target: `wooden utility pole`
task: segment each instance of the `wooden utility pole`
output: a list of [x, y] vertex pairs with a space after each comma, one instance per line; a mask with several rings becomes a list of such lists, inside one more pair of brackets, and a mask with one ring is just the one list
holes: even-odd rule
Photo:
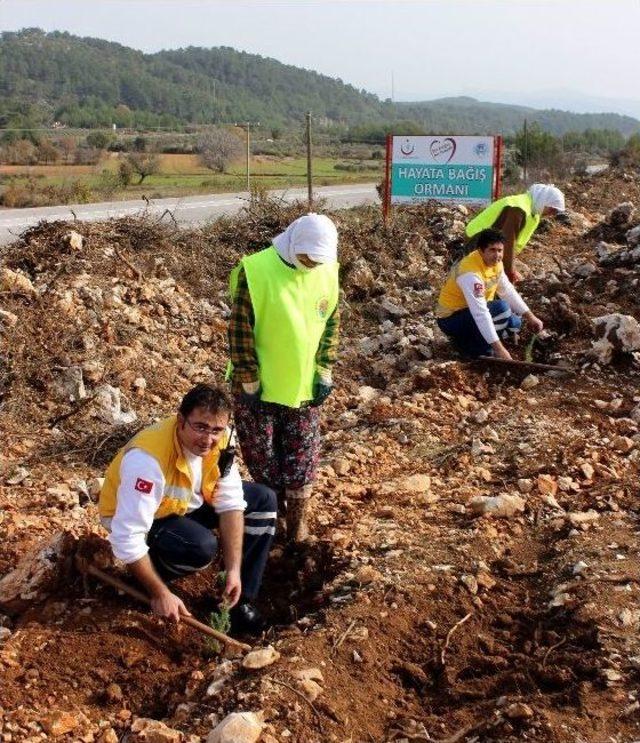
[[312, 174], [312, 152], [311, 129], [311, 113], [310, 111], [306, 113], [306, 135], [307, 157], [307, 176], [308, 198], [308, 207], [309, 211], [312, 211], [313, 205]]
[[246, 125], [246, 179], [247, 191], [250, 192], [250, 128], [251, 124], [248, 120], [245, 125]]
[[528, 135], [527, 118], [524, 119], [523, 136], [524, 142], [523, 146], [524, 150], [523, 155], [523, 176], [525, 184], [529, 183], [528, 182]]

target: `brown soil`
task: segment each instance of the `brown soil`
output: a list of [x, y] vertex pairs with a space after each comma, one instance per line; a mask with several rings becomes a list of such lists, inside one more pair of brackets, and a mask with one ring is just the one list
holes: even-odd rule
[[[313, 521], [318, 543], [297, 555], [275, 546], [265, 582], [262, 607], [273, 625], [264, 638], [283, 654], [278, 663], [255, 673], [237, 668], [218, 696], [205, 695], [220, 659], [194, 630], [167, 626], [115, 591], [68, 569], [61, 585], [43, 600], [3, 620], [13, 632], [0, 648], [0, 735], [3, 741], [47, 740], [51, 715], [58, 710], [72, 714], [76, 726], [58, 740], [106, 741], [109, 728], [121, 739], [137, 716], [154, 718], [203, 741], [217, 719], [234, 710], [263, 710], [272, 740], [306, 743], [330, 741], [507, 741], [622, 743], [640, 739], [638, 600], [640, 580], [638, 496], [638, 428], [628, 415], [637, 404], [639, 371], [630, 357], [618, 356], [610, 366], [597, 367], [585, 354], [593, 337], [591, 317], [614, 311], [639, 316], [638, 267], [603, 268], [582, 279], [573, 269], [594, 259], [597, 241], [624, 242], [622, 234], [604, 222], [606, 213], [621, 201], [640, 203], [640, 180], [616, 173], [566, 183], [567, 203], [575, 210], [569, 224], [550, 224], [526, 252], [522, 292], [553, 334], [533, 351], [539, 361], [569, 360], [579, 371], [574, 377], [541, 377], [537, 387], [520, 389], [525, 372], [461, 362], [433, 328], [430, 312], [452, 242], [459, 236], [465, 217], [453, 208], [433, 207], [401, 211], [385, 234], [375, 208], [336, 213], [341, 233], [344, 337], [335, 393], [324, 407], [324, 451]], [[38, 294], [2, 293], [2, 308], [19, 317], [16, 327], [2, 327], [0, 387], [4, 445], [0, 465], [0, 569], [9, 573], [29, 550], [61, 529], [78, 536], [86, 554], [98, 553], [104, 535], [96, 525], [96, 507], [78, 483], [102, 475], [105, 463], [136, 428], [172, 410], [188, 386], [202, 379], [221, 379], [225, 360], [226, 276], [242, 251], [256, 249], [303, 210], [260, 201], [252, 213], [219, 222], [205, 231], [185, 233], [143, 218], [99, 224], [42, 224], [5, 250], [4, 265], [30, 277]], [[509, 519], [472, 518], [467, 504], [473, 496], [518, 493], [521, 479], [533, 481], [524, 512]], [[91, 395], [105, 382], [119, 388], [139, 419], [120, 428], [101, 419]], [[215, 606], [215, 568], [178, 585], [193, 613], [205, 621]], [[88, 402], [68, 402], [55, 385], [61, 370], [84, 363]], [[320, 667], [324, 692], [311, 704], [300, 696], [293, 670]], [[419, 496], [388, 484], [417, 473], [431, 476], [431, 492]], [[598, 514], [592, 526], [572, 529], [565, 514], [593, 510]], [[71, 227], [84, 234], [85, 248], [73, 252], [61, 238]], [[621, 453], [612, 442], [622, 434], [634, 442], [631, 452]], [[30, 471], [21, 484], [7, 485], [17, 465]], [[46, 494], [47, 487], [68, 485], [69, 500]], [[547, 498], [540, 475], [550, 475], [557, 505]], [[390, 336], [376, 351], [367, 351], [361, 340]], [[381, 306], [386, 299], [407, 311], [396, 318]], [[492, 447], [476, 455], [474, 438]], [[483, 408], [490, 414], [484, 423], [475, 419]], [[376, 388], [368, 402], [364, 384]]]

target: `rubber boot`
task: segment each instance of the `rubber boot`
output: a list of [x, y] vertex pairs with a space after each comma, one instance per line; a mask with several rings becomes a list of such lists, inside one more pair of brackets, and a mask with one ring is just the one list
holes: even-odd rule
[[287, 506], [286, 511], [286, 523], [287, 541], [291, 543], [298, 544], [305, 542], [309, 539], [309, 531], [307, 523], [308, 518], [312, 487], [311, 485], [307, 485], [302, 488], [294, 490], [287, 488], [286, 493]]

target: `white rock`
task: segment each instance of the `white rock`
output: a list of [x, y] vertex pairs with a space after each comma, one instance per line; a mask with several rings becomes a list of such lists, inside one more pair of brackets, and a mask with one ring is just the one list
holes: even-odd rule
[[17, 466], [10, 471], [5, 481], [5, 485], [17, 485], [23, 482], [30, 476], [30, 472], [26, 467]]
[[489, 414], [486, 408], [481, 408], [475, 412], [472, 416], [476, 423], [482, 424], [486, 422], [489, 418]]
[[582, 575], [589, 567], [587, 563], [583, 561], [579, 561], [573, 566], [572, 571], [572, 575]]
[[517, 495], [513, 494], [504, 494], [497, 496], [474, 496], [467, 505], [474, 515], [490, 515], [501, 518], [510, 518], [524, 511], [526, 505], [524, 499]]
[[634, 352], [640, 350], [640, 325], [634, 317], [617, 313], [597, 317], [593, 320], [598, 340], [592, 343], [592, 348], [590, 352], [601, 363], [606, 364], [610, 363], [614, 350], [627, 353]]
[[6, 641], [11, 635], [12, 634], [11, 630], [7, 627], [0, 626], [0, 644], [6, 642]]
[[585, 512], [571, 512], [567, 514], [567, 519], [571, 526], [578, 528], [579, 527], [583, 528], [591, 525], [600, 519], [600, 514], [594, 510], [591, 509]]
[[379, 397], [381, 393], [378, 389], [368, 386], [361, 386], [358, 390], [358, 396], [362, 402], [366, 403], [371, 402]]
[[235, 712], [228, 715], [207, 736], [206, 743], [257, 743], [261, 735], [264, 726], [260, 717], [256, 714], [252, 712]]
[[144, 718], [136, 718], [131, 726], [131, 731], [135, 736], [133, 740], [142, 743], [181, 743], [184, 739], [183, 734], [179, 731], [169, 727], [160, 721], [154, 719]]
[[55, 380], [54, 384], [56, 393], [67, 400], [76, 401], [86, 398], [86, 391], [83, 379], [83, 371], [81, 366], [72, 366], [62, 370]]
[[251, 670], [257, 670], [273, 664], [280, 658], [280, 654], [271, 644], [265, 648], [254, 650], [248, 653], [242, 660], [242, 667]]
[[27, 294], [31, 296], [37, 293], [35, 288], [30, 279], [22, 273], [16, 272], [4, 267], [0, 273], [0, 288], [11, 293]]
[[540, 382], [539, 378], [533, 374], [529, 374], [521, 381], [520, 388], [524, 390], [528, 390], [533, 388], [537, 386]]
[[630, 246], [634, 246], [640, 244], [640, 224], [639, 224], [628, 231], [625, 235], [626, 240]]
[[298, 682], [301, 690], [305, 697], [311, 702], [315, 701], [323, 692], [322, 687], [318, 683], [313, 680], [309, 679], [305, 679]]
[[9, 327], [15, 327], [18, 321], [18, 316], [13, 313], [6, 310], [0, 309], [0, 322]]
[[117, 425], [125, 425], [133, 422], [138, 418], [134, 410], [123, 411], [121, 401], [121, 392], [119, 388], [106, 384], [99, 387], [96, 391], [95, 403], [98, 417], [105, 422]]

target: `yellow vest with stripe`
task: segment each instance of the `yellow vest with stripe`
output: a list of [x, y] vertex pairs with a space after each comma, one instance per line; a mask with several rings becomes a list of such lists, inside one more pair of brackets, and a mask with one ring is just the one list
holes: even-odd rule
[[[316, 355], [327, 321], [337, 306], [339, 293], [338, 262], [321, 264], [311, 270], [303, 271], [291, 267], [282, 260], [274, 247], [270, 247], [243, 259], [240, 264], [244, 268], [254, 313], [254, 336], [261, 388], [261, 400], [295, 408], [312, 399]], [[235, 294], [239, 265], [230, 277], [231, 297]]]
[[517, 207], [525, 213], [525, 223], [516, 237], [515, 246], [515, 251], [518, 255], [524, 248], [534, 233], [540, 222], [540, 215], [532, 214], [532, 200], [530, 194], [525, 193], [517, 195], [507, 196], [494, 202], [473, 218], [467, 225], [465, 229], [467, 237], [471, 238], [482, 230], [493, 227], [505, 207]]
[[[190, 469], [177, 436], [177, 416], [173, 415], [141, 431], [135, 436], [120, 450], [107, 469], [103, 486], [100, 493], [98, 506], [101, 517], [110, 517], [115, 514], [118, 488], [120, 484], [120, 467], [123, 456], [130, 450], [135, 448], [143, 450], [158, 462], [165, 481], [162, 499], [154, 517], [156, 519], [172, 515], [184, 515], [191, 500], [193, 489]], [[221, 449], [227, 446], [228, 436], [226, 432], [215, 447], [202, 460], [202, 495], [205, 502], [213, 505], [216, 484], [220, 476], [218, 461]], [[142, 492], [140, 498], [150, 497]]]
[[481, 276], [484, 283], [484, 295], [487, 302], [492, 301], [495, 297], [499, 278], [504, 269], [501, 261], [489, 268], [485, 263], [479, 250], [475, 250], [453, 265], [446, 281], [441, 290], [436, 311], [436, 317], [445, 318], [457, 311], [468, 307], [466, 299], [456, 280], [461, 275], [467, 273], [473, 273]]

